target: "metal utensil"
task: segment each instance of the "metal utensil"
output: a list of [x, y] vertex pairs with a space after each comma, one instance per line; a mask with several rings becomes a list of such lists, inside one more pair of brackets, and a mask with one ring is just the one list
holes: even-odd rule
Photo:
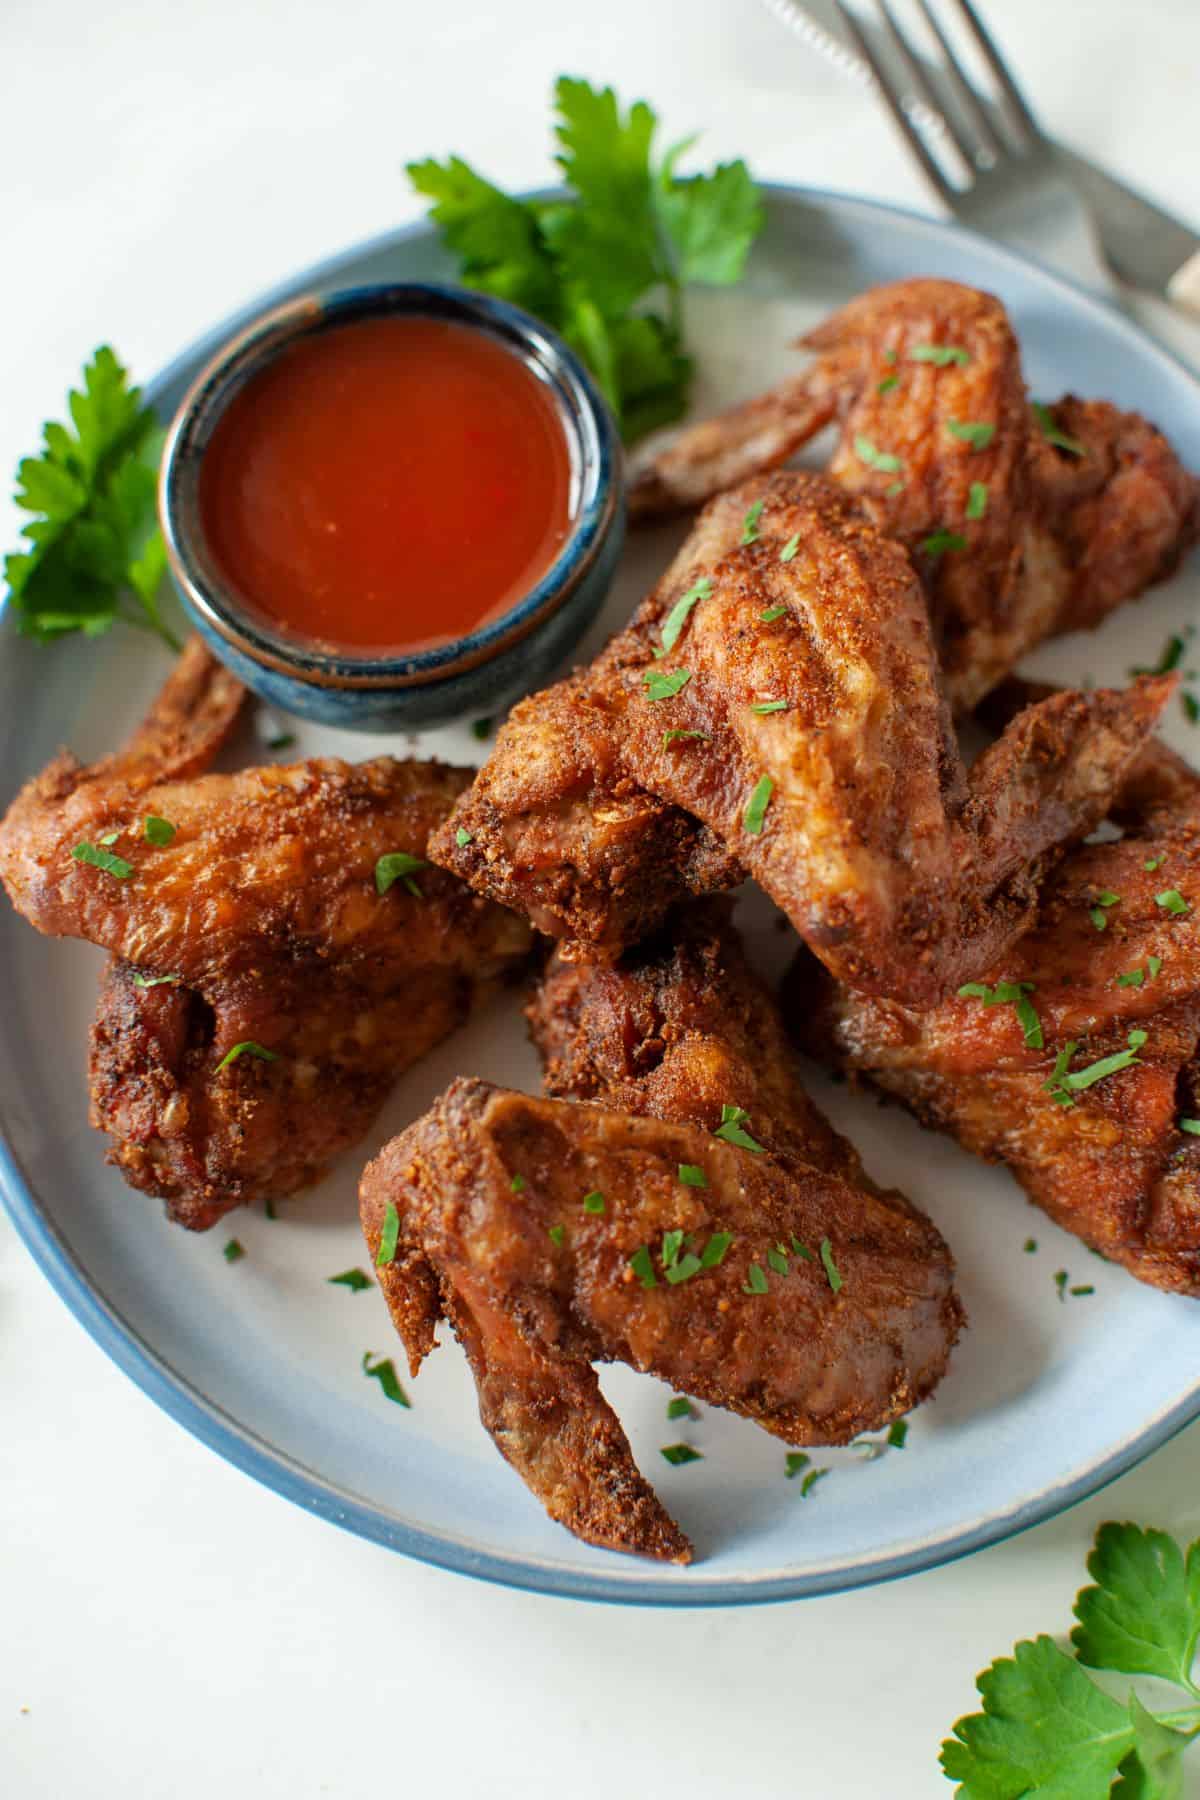
[[763, 0], [773, 15], [847, 74], [878, 89], [918, 163], [943, 203], [963, 221], [1061, 266], [1089, 286], [1112, 293], [1111, 271], [1134, 286], [1165, 296], [1178, 310], [1200, 316], [1200, 235], [1089, 160], [1054, 142], [1042, 131], [970, 0], [947, 0], [974, 41], [996, 85], [996, 96], [982, 95], [968, 79], [945, 24], [929, 0], [916, 0], [931, 40], [933, 56], [920, 54], [885, 0], [876, 0], [877, 18], [865, 17], [840, 0]]

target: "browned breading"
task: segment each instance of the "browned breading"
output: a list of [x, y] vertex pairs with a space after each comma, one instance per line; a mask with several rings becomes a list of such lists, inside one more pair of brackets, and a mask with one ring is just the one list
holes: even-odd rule
[[[373, 878], [378, 857], [399, 850], [423, 859], [429, 835], [470, 780], [470, 771], [382, 757], [355, 767], [330, 758], [223, 774], [197, 774], [232, 723], [243, 693], [230, 677], [196, 645], [189, 647], [147, 722], [124, 750], [86, 769], [65, 753], [18, 796], [0, 828], [0, 875], [15, 906], [42, 932], [86, 938], [114, 952], [92, 1037], [92, 1120], [112, 1138], [111, 1156], [131, 1183], [163, 1197], [174, 1219], [204, 1229], [230, 1208], [258, 1197], [284, 1195], [317, 1179], [335, 1153], [361, 1136], [395, 1078], [466, 1016], [475, 988], [524, 960], [532, 941], [525, 922], [475, 897], [455, 879], [433, 868], [421, 871], [419, 899], [400, 881], [380, 896]], [[72, 859], [72, 847], [114, 833], [111, 851], [133, 866], [127, 879]], [[146, 842], [141, 822], [149, 814], [168, 820], [175, 832], [166, 847]], [[248, 1041], [274, 1054], [271, 1061], [246, 1051], [222, 1069], [227, 1052]]]
[[[1128, 691], [1056, 697], [1016, 719], [999, 743], [965, 776], [943, 699], [924, 597], [905, 551], [870, 524], [858, 502], [822, 477], [794, 471], [757, 479], [711, 502], [659, 587], [587, 672], [522, 704], [502, 732], [491, 760], [430, 845], [434, 859], [550, 930], [610, 953], [642, 934], [681, 892], [700, 887], [688, 849], [723, 843], [728, 861], [704, 859], [702, 872], [731, 880], [738, 864], [754, 876], [830, 968], [866, 989], [928, 1005], [990, 964], [1029, 922], [1042, 858], [1056, 845], [1093, 827], [1168, 695], [1169, 683], [1147, 681]], [[627, 823], [640, 795], [652, 794], [654, 829], [633, 827], [616, 859], [593, 829], [616, 794]], [[747, 803], [765, 780], [770, 796], [759, 831], [747, 829]], [[690, 599], [677, 643], [663, 656], [663, 623]], [[663, 817], [664, 800], [700, 826]]]

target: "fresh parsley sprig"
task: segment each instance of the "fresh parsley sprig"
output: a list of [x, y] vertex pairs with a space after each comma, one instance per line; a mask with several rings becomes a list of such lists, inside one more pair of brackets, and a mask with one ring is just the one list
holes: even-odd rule
[[695, 139], [678, 142], [657, 162], [651, 156], [658, 118], [643, 100], [623, 111], [613, 90], [563, 75], [555, 86], [557, 161], [572, 198], [556, 202], [521, 201], [490, 184], [458, 157], [409, 164], [408, 173], [415, 188], [432, 201], [431, 214], [470, 285], [521, 305], [560, 331], [591, 369], [612, 406], [628, 442], [683, 415], [693, 367], [684, 347], [682, 294], [686, 284], [727, 285], [737, 282], [764, 217], [759, 190], [740, 158], [692, 179], [679, 178], [676, 166]]
[[[1200, 1691], [1191, 1672], [1200, 1630], [1200, 1539], [1185, 1552], [1167, 1532], [1111, 1522], [1100, 1527], [1087, 1566], [1094, 1583], [1077, 1594], [1071, 1656], [1046, 1635], [1016, 1644], [1012, 1657], [999, 1659], [976, 1678], [984, 1711], [959, 1719], [941, 1749], [941, 1766], [962, 1800], [1108, 1800], [1170, 1800], [1181, 1793], [1181, 1756], [1200, 1732]], [[1188, 1701], [1179, 1711], [1151, 1714], [1133, 1687], [1122, 1697], [1094, 1683], [1084, 1667], [1131, 1676], [1150, 1676], [1175, 1685]]]
[[22, 531], [28, 545], [7, 555], [3, 571], [19, 631], [44, 642], [78, 631], [92, 637], [108, 631], [117, 619], [159, 636], [174, 651], [181, 647], [162, 619], [158, 601], [165, 568], [165, 549], [156, 524], [155, 495], [162, 434], [156, 419], [110, 347], [101, 346], [83, 370], [82, 387], [68, 393], [69, 424], [46, 422], [41, 452], [22, 460], [17, 469], [16, 506], [33, 515]]

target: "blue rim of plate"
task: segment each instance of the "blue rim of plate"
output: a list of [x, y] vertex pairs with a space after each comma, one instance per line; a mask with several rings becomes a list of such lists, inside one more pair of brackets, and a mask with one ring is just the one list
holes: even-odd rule
[[[361, 1502], [249, 1431], [200, 1394], [97, 1293], [61, 1235], [42, 1211], [9, 1145], [0, 1137], [0, 1199], [22, 1240], [58, 1295], [101, 1348], [168, 1415], [233, 1465], [313, 1514], [379, 1544], [456, 1573], [558, 1597], [662, 1607], [717, 1607], [816, 1597], [912, 1575], [950, 1563], [1042, 1523], [1094, 1494], [1168, 1442], [1200, 1414], [1200, 1380], [1091, 1467], [1005, 1510], [909, 1549], [806, 1574], [756, 1574], [690, 1588], [686, 1578], [668, 1584], [623, 1576], [615, 1580], [524, 1556], [509, 1557], [405, 1523]], [[1188, 365], [1106, 301], [1045, 263], [965, 228], [906, 208], [832, 190], [763, 182], [767, 198], [935, 227], [1019, 269], [1035, 267], [1044, 279], [1125, 331], [1186, 377], [1200, 397], [1200, 379]], [[151, 403], [185, 368], [209, 359], [224, 340], [295, 291], [296, 276], [241, 309], [173, 360], [144, 390]], [[303, 272], [305, 282], [329, 282], [348, 266], [431, 231], [424, 218], [350, 247]], [[538, 189], [532, 194], [539, 199], [556, 190]]]

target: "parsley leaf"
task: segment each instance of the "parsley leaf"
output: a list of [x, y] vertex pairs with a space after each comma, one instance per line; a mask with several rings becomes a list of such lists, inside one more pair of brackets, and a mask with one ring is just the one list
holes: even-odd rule
[[751, 1137], [743, 1128], [750, 1115], [745, 1110], [737, 1106], [726, 1103], [722, 1105], [722, 1117], [720, 1125], [713, 1131], [715, 1136], [731, 1144], [756, 1152], [764, 1152], [764, 1147]]
[[410, 1402], [396, 1375], [394, 1364], [391, 1358], [381, 1358], [371, 1363], [372, 1352], [365, 1352], [360, 1365], [367, 1376], [377, 1380], [385, 1396], [388, 1400], [405, 1408], [410, 1408]]
[[563, 76], [555, 87], [557, 159], [571, 196], [556, 201], [521, 201], [503, 193], [457, 157], [408, 165], [412, 184], [432, 201], [432, 215], [469, 284], [524, 306], [563, 333], [596, 376], [629, 441], [683, 415], [693, 370], [683, 346], [682, 289], [687, 282], [726, 286], [738, 280], [764, 215], [758, 189], [741, 160], [722, 165], [707, 175], [681, 180], [675, 169], [692, 140], [677, 144], [656, 164], [652, 153], [657, 117], [644, 101], [623, 109], [613, 91]]
[[854, 451], [859, 460], [881, 472], [890, 473], [898, 473], [902, 467], [901, 459], [894, 454], [879, 450], [872, 440], [859, 433], [854, 439]]
[[660, 1453], [667, 1462], [674, 1466], [681, 1466], [702, 1459], [702, 1454], [691, 1446], [681, 1443], [662, 1447]]
[[[998, 1659], [976, 1679], [984, 1711], [959, 1720], [942, 1748], [941, 1766], [965, 1800], [1103, 1800], [1111, 1794], [1126, 1800], [1176, 1800], [1182, 1792], [1181, 1754], [1200, 1733], [1200, 1693], [1190, 1676], [1200, 1625], [1200, 1541], [1185, 1552], [1164, 1532], [1111, 1522], [1100, 1528], [1087, 1567], [1095, 1582], [1077, 1595], [1072, 1639], [1076, 1661], [1046, 1635], [1016, 1644], [1012, 1658]], [[1155, 1716], [1131, 1688], [1123, 1698], [1094, 1684], [1082, 1665], [1115, 1673], [1155, 1677], [1181, 1687], [1189, 1703], [1182, 1711]]]
[[1156, 905], [1173, 915], [1179, 916], [1188, 913], [1190, 908], [1177, 889], [1171, 889], [1158, 894], [1155, 898]]
[[1087, 454], [1086, 447], [1081, 441], [1066, 434], [1059, 429], [1048, 405], [1035, 401], [1030, 404], [1032, 410], [1046, 442], [1073, 455], [1081, 457]]
[[958, 991], [959, 997], [971, 997], [980, 999], [985, 1007], [1008, 1003], [1013, 1004], [1022, 1029], [1026, 1046], [1039, 1049], [1044, 1047], [1043, 1029], [1035, 1007], [1027, 996], [1036, 988], [1032, 982], [999, 982], [993, 989], [980, 981], [962, 985]]
[[985, 1711], [956, 1721], [953, 1738], [942, 1744], [941, 1765], [947, 1778], [960, 1782], [963, 1795], [988, 1800], [1017, 1800], [1017, 1796], [1060, 1796], [1062, 1800], [1089, 1800], [1107, 1795], [1120, 1766], [1135, 1744], [1136, 1733], [1126, 1708], [1098, 1688], [1074, 1660], [1059, 1649], [1050, 1636], [1016, 1644], [1013, 1657], [996, 1661], [976, 1679]]
[[97, 848], [87, 841], [83, 841], [73, 847], [71, 853], [72, 859], [78, 862], [96, 867], [118, 879], [128, 879], [134, 872], [132, 864], [105, 848]]
[[920, 548], [923, 553], [935, 559], [948, 551], [959, 551], [967, 548], [967, 539], [960, 534], [946, 530], [941, 530], [928, 536], [921, 541]]
[[712, 580], [704, 576], [694, 583], [674, 606], [664, 622], [661, 635], [662, 641], [662, 655], [673, 649], [687, 622], [692, 609], [699, 601], [710, 597], [713, 590]]
[[279, 1059], [279, 1054], [251, 1040], [244, 1040], [235, 1043], [218, 1064], [215, 1073], [220, 1073], [228, 1066], [240, 1059], [244, 1054], [258, 1060], [272, 1062]]
[[767, 810], [773, 793], [774, 783], [771, 777], [764, 775], [759, 779], [751, 793], [743, 814], [743, 828], [748, 835], [761, 835]]
[[928, 363], [938, 367], [947, 366], [952, 363], [967, 365], [971, 360], [970, 354], [962, 347], [950, 345], [937, 345], [930, 343], [922, 343], [913, 347], [908, 356], [908, 360], [920, 363]]
[[971, 482], [969, 489], [969, 497], [964, 516], [969, 520], [977, 520], [986, 516], [989, 494], [989, 490], [987, 484], [980, 482]]
[[1091, 1667], [1159, 1677], [1185, 1687], [1190, 1686], [1191, 1669], [1200, 1632], [1200, 1542], [1193, 1544], [1185, 1557], [1174, 1539], [1165, 1532], [1109, 1523], [1100, 1528], [1086, 1566], [1095, 1584], [1080, 1591], [1074, 1609], [1078, 1623], [1071, 1636], [1079, 1661]]
[[160, 616], [158, 597], [165, 566], [165, 551], [156, 524], [157, 466], [163, 437], [154, 415], [110, 347], [101, 346], [84, 369], [82, 386], [67, 396], [71, 425], [47, 422], [40, 454], [23, 459], [18, 467], [15, 505], [34, 516], [22, 529], [28, 544], [6, 557], [4, 574], [19, 630], [43, 642], [78, 630], [91, 637], [107, 631], [117, 619], [155, 633], [174, 651], [181, 647]]
[[691, 678], [691, 672], [683, 669], [676, 669], [665, 675], [651, 670], [644, 671], [643, 678], [647, 692], [647, 697], [652, 703], [676, 697]]
[[995, 434], [996, 427], [994, 423], [963, 421], [952, 418], [946, 421], [946, 429], [954, 437], [969, 444], [973, 450], [978, 451], [987, 448]]
[[394, 1261], [399, 1239], [400, 1224], [398, 1211], [393, 1201], [388, 1201], [375, 1262], [377, 1267], [386, 1267]]
[[759, 523], [765, 503], [765, 499], [759, 499], [749, 507], [744, 517], [742, 534], [740, 542], [743, 547], [757, 541], [759, 537]]
[[333, 1285], [341, 1285], [355, 1293], [364, 1291], [371, 1286], [370, 1278], [360, 1268], [354, 1267], [327, 1279], [327, 1283]]

